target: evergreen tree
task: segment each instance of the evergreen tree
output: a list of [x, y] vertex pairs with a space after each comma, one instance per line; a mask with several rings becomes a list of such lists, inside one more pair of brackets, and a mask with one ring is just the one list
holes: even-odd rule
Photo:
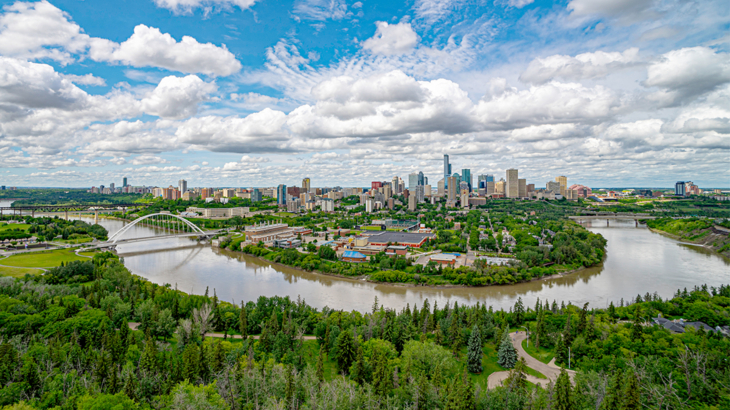
[[527, 365], [523, 356], [517, 362], [514, 368], [510, 371], [509, 376], [504, 383], [504, 386], [512, 390], [517, 390], [523, 392], [527, 387]]
[[293, 404], [295, 390], [294, 377], [294, 370], [290, 364], [285, 367], [286, 376], [285, 395], [286, 408], [292, 408], [296, 407]]
[[608, 308], [608, 312], [607, 312], [612, 322], [615, 319], [616, 315], [616, 308], [613, 303], [612, 301], [611, 301]]
[[210, 373], [210, 367], [208, 361], [207, 354], [207, 350], [205, 344], [201, 344], [199, 349], [198, 368], [199, 374], [201, 378], [205, 381], [207, 381], [209, 377]]
[[185, 348], [183, 355], [183, 367], [182, 372], [183, 378], [193, 383], [197, 380], [199, 373], [199, 369], [198, 362], [199, 358], [197, 346], [193, 344], [188, 344]]
[[137, 392], [139, 385], [134, 371], [131, 370], [127, 372], [127, 375], [123, 389], [124, 394], [131, 399], [137, 401]]
[[355, 358], [356, 354], [355, 344], [351, 333], [348, 329], [341, 332], [337, 339], [336, 348], [336, 359], [339, 372], [348, 372]]
[[248, 326], [247, 317], [247, 313], [245, 305], [244, 305], [242, 301], [241, 313], [240, 311], [239, 320], [239, 331], [243, 339], [246, 339], [248, 335], [247, 330]]
[[391, 375], [389, 371], [389, 367], [385, 355], [376, 351], [374, 354], [375, 369], [373, 375], [373, 386], [376, 393], [381, 396], [386, 396], [389, 392], [392, 381]]
[[568, 361], [568, 350], [561, 336], [559, 336], [556, 344], [555, 355], [555, 362], [560, 365], [567, 365]]
[[482, 372], [482, 342], [478, 325], [474, 325], [469, 340], [467, 358], [467, 365], [469, 372], [477, 374]]
[[572, 339], [571, 318], [571, 314], [569, 313], [568, 312], [565, 327], [562, 334], [564, 342], [564, 344], [568, 347], [570, 347], [572, 343], [573, 337]]
[[153, 372], [157, 369], [158, 357], [158, 353], [156, 344], [154, 340], [150, 337], [148, 337], [146, 343], [145, 348], [141, 357], [140, 362], [140, 368], [149, 372]]
[[350, 370], [350, 378], [357, 383], [362, 385], [365, 381], [365, 364], [363, 352], [362, 348], [358, 347], [355, 361]]
[[573, 410], [575, 407], [573, 402], [571, 381], [565, 369], [561, 369], [560, 375], [558, 376], [555, 387], [554, 404], [553, 408], [556, 410]]
[[467, 374], [465, 369], [462, 379], [461, 388], [460, 390], [461, 402], [460, 410], [476, 410], [476, 403], [473, 385]]
[[586, 302], [583, 307], [579, 313], [579, 318], [577, 328], [577, 334], [582, 334], [585, 330], [587, 326], [587, 310], [589, 303]]
[[601, 410], [621, 410], [623, 406], [622, 405], [623, 394], [622, 389], [622, 374], [620, 368], [616, 368], [615, 366], [611, 366], [611, 370], [612, 376], [608, 386], [605, 398], [601, 406]]
[[225, 361], [224, 350], [223, 352], [222, 342], [219, 340], [216, 344], [214, 350], [212, 366], [212, 370], [216, 373], [220, 372], [223, 368]]
[[643, 334], [643, 327], [641, 321], [641, 317], [642, 313], [640, 304], [637, 304], [634, 313], [634, 320], [632, 325], [631, 334], [631, 339], [634, 341], [641, 341]]
[[517, 356], [516, 351], [513, 345], [507, 329], [502, 332], [502, 339], [499, 347], [498, 354], [498, 364], [504, 368], [513, 368], [517, 360]]
[[518, 299], [515, 304], [514, 306], [513, 315], [515, 322], [516, 325], [521, 325], [524, 321], [525, 309], [521, 297], [518, 297]]
[[624, 379], [623, 405], [621, 410], [638, 410], [642, 408], [638, 380], [634, 371], [630, 370], [626, 372]]
[[23, 382], [27, 383], [29, 388], [30, 392], [35, 392], [39, 388], [41, 384], [41, 380], [38, 371], [38, 367], [34, 359], [29, 355], [27, 355], [23, 366], [21, 370], [21, 378]]
[[324, 364], [325, 350], [324, 345], [320, 347], [316, 368], [316, 373], [317, 377], [320, 382], [324, 382]]

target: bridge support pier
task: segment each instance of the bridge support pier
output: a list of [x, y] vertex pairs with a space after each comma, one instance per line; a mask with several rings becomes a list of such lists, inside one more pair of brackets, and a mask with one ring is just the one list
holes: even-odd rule
[[94, 213], [94, 224], [98, 224], [98, 210], [95, 210]]
[[68, 210], [65, 210], [65, 220], [68, 221]]
[[609, 219], [606, 220], [607, 224], [607, 228], [609, 225]]

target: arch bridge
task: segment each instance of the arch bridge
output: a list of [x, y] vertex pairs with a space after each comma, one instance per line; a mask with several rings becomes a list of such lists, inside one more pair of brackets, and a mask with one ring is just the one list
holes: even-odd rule
[[[118, 244], [136, 242], [165, 239], [179, 237], [196, 237], [199, 239], [206, 239], [218, 234], [222, 230], [204, 231], [199, 227], [183, 217], [174, 214], [166, 213], [155, 213], [140, 217], [131, 222], [110, 236], [106, 242], [94, 244], [92, 246], [97, 248], [114, 247]], [[140, 223], [154, 228], [161, 229], [164, 233], [146, 237], [128, 238], [122, 237]]]

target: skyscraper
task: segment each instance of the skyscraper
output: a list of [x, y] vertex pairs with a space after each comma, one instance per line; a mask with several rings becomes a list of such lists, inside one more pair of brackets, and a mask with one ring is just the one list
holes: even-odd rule
[[449, 162], [449, 155], [445, 154], [444, 157], [444, 175], [445, 189], [448, 189], [448, 179], [451, 175], [451, 165]]
[[127, 177], [123, 177], [123, 188], [128, 186], [128, 182]]
[[311, 181], [309, 177], [307, 177], [303, 179], [302, 184], [302, 188], [304, 192], [309, 192], [309, 191], [311, 187]]
[[527, 188], [526, 179], [518, 179], [518, 197], [523, 198], [527, 197]]
[[257, 188], [254, 188], [252, 193], [251, 196], [251, 201], [254, 202], [260, 202], [262, 199], [262, 195], [261, 191]]
[[411, 190], [415, 189], [415, 187], [419, 185], [419, 175], [416, 173], [410, 173], [408, 179], [409, 183], [408, 186], [409, 190]]
[[568, 188], [567, 181], [567, 177], [563, 176], [559, 176], [555, 178], [555, 181], [559, 183], [560, 185], [560, 194], [564, 196], [566, 196], [567, 186]]
[[505, 196], [508, 198], [518, 198], [519, 194], [518, 169], [508, 169], [506, 172], [506, 177]]
[[686, 191], [685, 182], [681, 181], [675, 184], [675, 195], [680, 196], [684, 196], [686, 195]]
[[280, 205], [286, 205], [286, 201], [287, 189], [286, 185], [282, 184], [280, 184], [277, 189], [277, 204]]
[[181, 194], [186, 192], [187, 190], [187, 181], [183, 179], [182, 179], [178, 181], [178, 188]]
[[426, 185], [425, 180], [425, 178], [423, 172], [419, 171], [418, 176], [418, 185], [422, 186]]
[[447, 199], [451, 201], [452, 201], [456, 200], [458, 192], [458, 185], [457, 178], [455, 177], [450, 176], [446, 179], [448, 182], [447, 188], [445, 188], [448, 194], [447, 195]]
[[470, 169], [462, 169], [462, 173], [461, 178], [462, 181], [467, 183], [468, 184], [468, 188], [470, 192], [473, 191], [472, 180]]

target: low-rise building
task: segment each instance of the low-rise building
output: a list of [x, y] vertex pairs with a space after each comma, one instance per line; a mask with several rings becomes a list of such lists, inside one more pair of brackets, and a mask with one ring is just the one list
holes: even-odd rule
[[246, 226], [245, 229], [247, 240], [254, 243], [263, 242], [265, 243], [273, 241], [277, 239], [289, 239], [295, 236], [294, 229], [289, 227], [288, 224], [283, 223], [267, 223], [257, 224], [250, 226]]
[[363, 253], [355, 251], [345, 251], [342, 256], [341, 260], [343, 261], [355, 263], [360, 263], [365, 262], [367, 261], [367, 257]]
[[272, 242], [273, 246], [277, 248], [288, 249], [295, 249], [301, 246], [301, 240], [294, 238], [290, 238], [286, 239], [274, 239]]
[[368, 240], [369, 245], [376, 246], [401, 245], [413, 248], [419, 248], [425, 244], [427, 240], [434, 238], [435, 234], [423, 233], [397, 232], [385, 232], [369, 237]]
[[440, 254], [436, 254], [429, 256], [429, 260], [439, 264], [446, 265], [451, 265], [451, 266], [455, 265], [458, 256], [454, 254], [442, 253]]
[[185, 211], [191, 213], [196, 213], [200, 215], [204, 218], [229, 218], [235, 216], [239, 216], [243, 217], [250, 212], [248, 207], [222, 208], [210, 208], [188, 207]]

